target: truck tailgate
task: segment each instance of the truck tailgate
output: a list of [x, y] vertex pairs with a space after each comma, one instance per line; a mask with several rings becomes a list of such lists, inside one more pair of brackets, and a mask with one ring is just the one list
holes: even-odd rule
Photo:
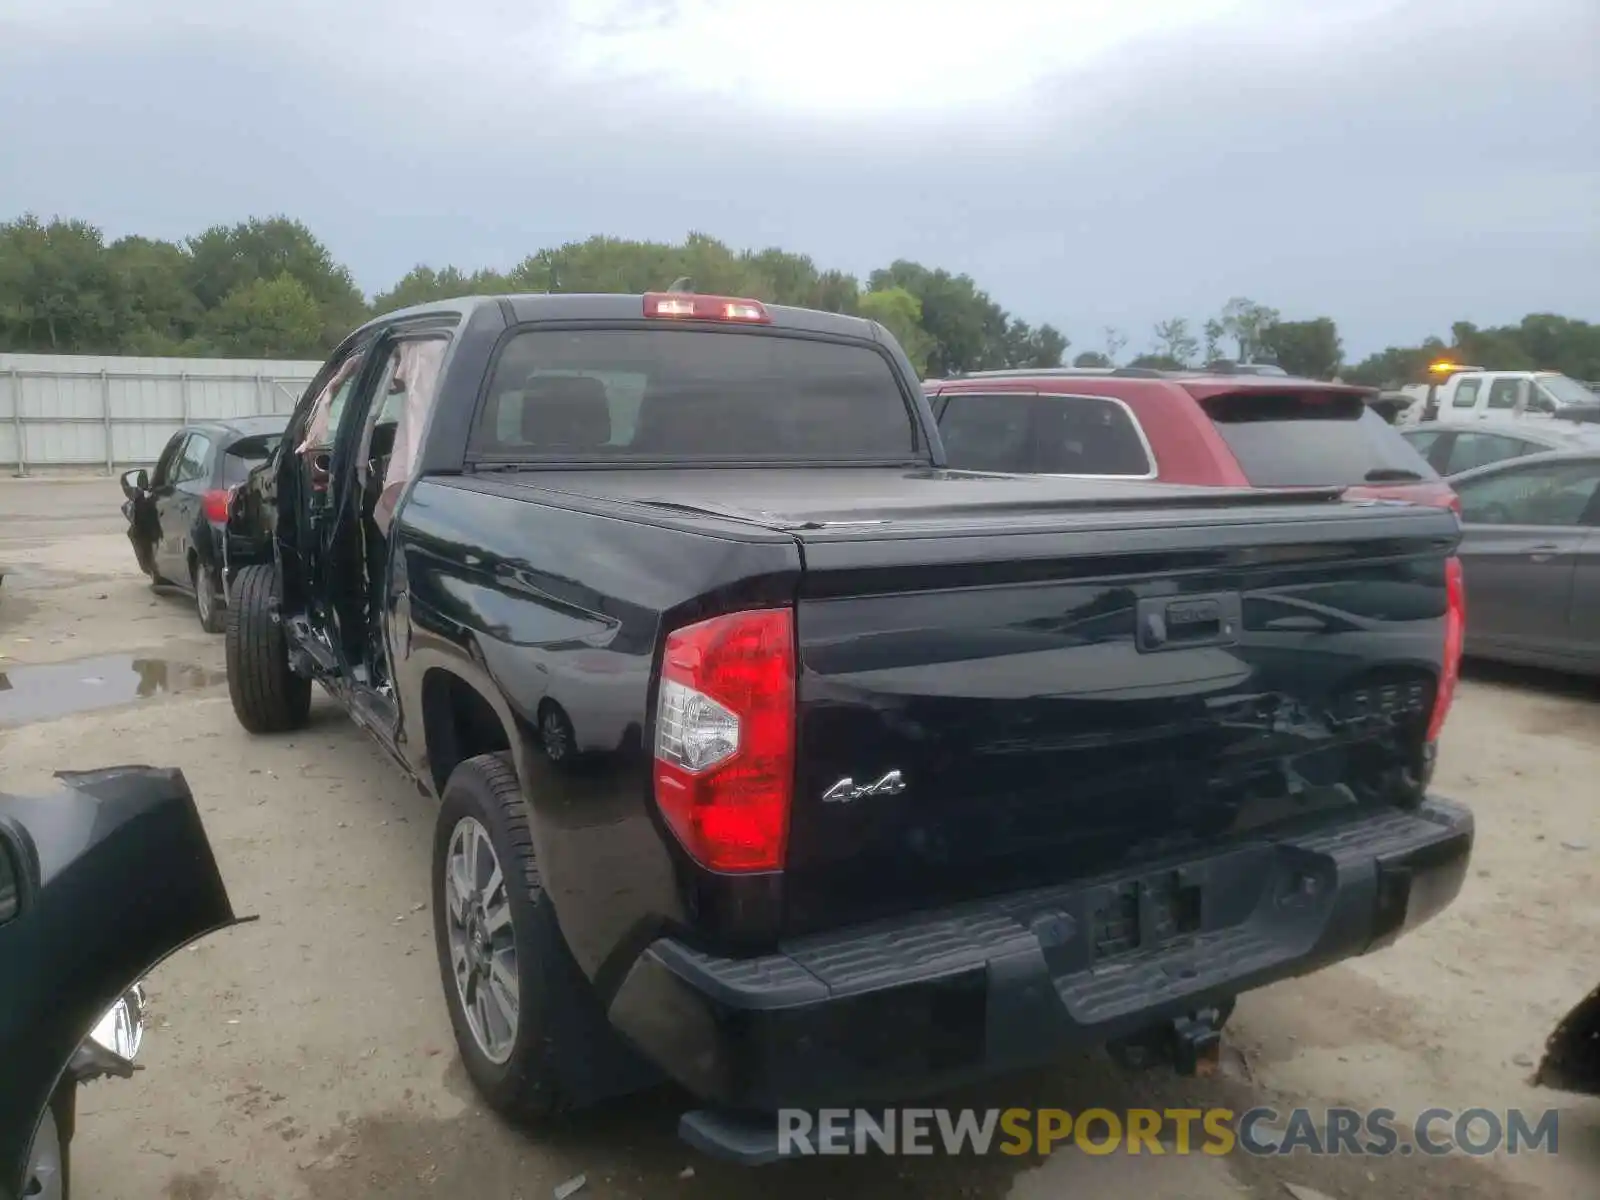
[[[1441, 510], [1255, 494], [1173, 504], [1156, 492], [1143, 504], [1026, 513], [916, 514], [862, 526], [837, 524], [797, 530], [806, 566], [797, 610], [799, 731], [784, 894], [786, 929], [803, 933], [926, 905], [1133, 869], [1199, 844], [1251, 839], [1363, 807], [1408, 807], [1420, 802], [1432, 758], [1425, 738], [1444, 655], [1448, 559], [1460, 534], [1454, 516]], [[1199, 921], [1204, 897], [1175, 878], [1166, 912], [1177, 929]], [[1111, 911], [1104, 936], [1137, 936]]]

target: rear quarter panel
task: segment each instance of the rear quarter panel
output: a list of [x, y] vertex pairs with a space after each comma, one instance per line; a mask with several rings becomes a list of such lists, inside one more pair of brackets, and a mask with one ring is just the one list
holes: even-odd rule
[[[665, 630], [721, 611], [792, 603], [798, 585], [799, 553], [791, 537], [751, 527], [743, 536], [718, 537], [645, 521], [483, 477], [419, 480], [399, 514], [393, 541], [389, 636], [403, 729], [401, 746], [417, 776], [441, 792], [449, 765], [431, 755], [424, 714], [431, 687], [449, 675], [471, 686], [492, 706], [504, 729], [522, 783], [542, 879], [569, 945], [586, 973], [595, 978], [614, 956], [624, 959], [664, 929], [737, 923], [776, 898], [771, 882], [760, 876], [741, 880], [736, 895], [719, 889], [717, 880], [689, 870], [675, 839], [659, 825], [651, 796], [650, 744], [658, 658]], [[571, 725], [580, 754], [571, 764], [554, 765], [537, 746], [537, 722], [546, 705], [559, 705]]]

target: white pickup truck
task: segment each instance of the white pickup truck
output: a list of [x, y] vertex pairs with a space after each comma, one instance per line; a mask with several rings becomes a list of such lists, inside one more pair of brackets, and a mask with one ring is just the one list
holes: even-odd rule
[[1555, 371], [1499, 371], [1468, 369], [1454, 372], [1431, 388], [1424, 386], [1404, 389], [1415, 401], [1399, 423], [1411, 424], [1424, 420], [1458, 423], [1492, 417], [1500, 419], [1530, 416], [1556, 417], [1590, 421], [1600, 420], [1600, 396], [1579, 382]]

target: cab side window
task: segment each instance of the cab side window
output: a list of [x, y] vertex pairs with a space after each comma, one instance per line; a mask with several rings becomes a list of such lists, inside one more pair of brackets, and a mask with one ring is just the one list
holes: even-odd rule
[[1510, 410], [1515, 408], [1520, 380], [1513, 378], [1502, 378], [1492, 382], [1488, 395], [1486, 405], [1489, 409], [1502, 410]]
[[1451, 409], [1470, 409], [1476, 405], [1481, 384], [1479, 379], [1468, 379], [1462, 381], [1458, 384], [1450, 405]]

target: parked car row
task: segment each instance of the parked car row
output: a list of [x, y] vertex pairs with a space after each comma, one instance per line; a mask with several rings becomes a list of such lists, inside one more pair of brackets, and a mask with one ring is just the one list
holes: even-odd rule
[[1473, 611], [1466, 635], [1468, 655], [1600, 674], [1600, 425], [1553, 419], [1426, 423], [1397, 430], [1372, 408], [1363, 389], [1284, 378], [1165, 372], [1063, 369], [991, 372], [923, 384], [937, 417], [949, 464], [960, 469], [1260, 487], [1335, 485], [1348, 496], [1400, 499], [1454, 507], [1465, 523], [1461, 555]]

